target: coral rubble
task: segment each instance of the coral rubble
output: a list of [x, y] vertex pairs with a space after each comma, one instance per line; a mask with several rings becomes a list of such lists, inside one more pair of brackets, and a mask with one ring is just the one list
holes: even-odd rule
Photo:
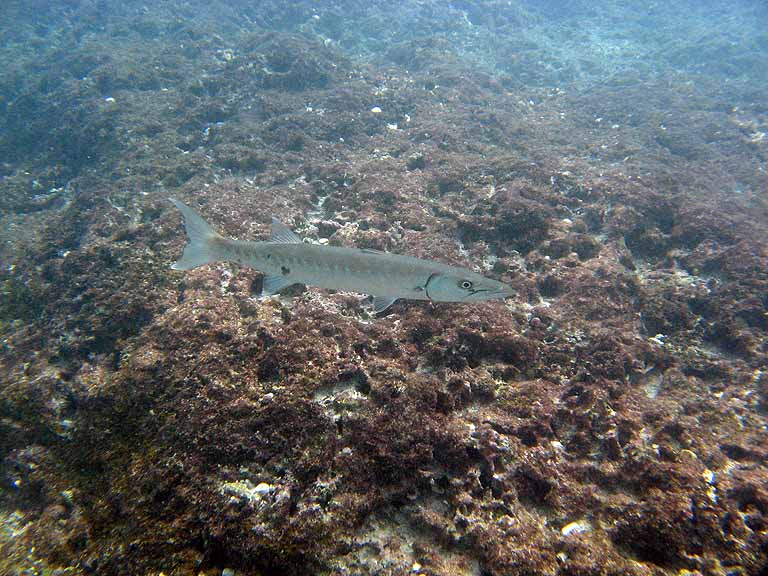
[[[548, 7], [490, 1], [451, 4], [407, 2], [397, 16], [346, 0], [320, 10], [305, 2], [210, 10], [198, 1], [154, 9], [113, 2], [51, 2], [40, 8], [40, 26], [29, 25], [16, 1], [1, 10], [23, 22], [0, 51], [1, 123], [0, 268], [0, 572], [10, 574], [426, 574], [447, 576], [765, 574], [768, 558], [768, 222], [764, 92], [749, 73], [766, 61], [733, 55], [726, 69], [692, 63], [691, 45], [669, 33], [664, 57], [631, 77], [627, 62], [666, 46], [660, 41], [625, 46], [608, 70], [609, 39], [579, 61], [571, 51], [581, 35]], [[182, 273], [168, 269], [185, 244], [179, 218], [166, 199], [171, 193], [191, 203], [227, 235], [264, 240], [271, 215], [283, 219], [309, 241], [387, 250], [474, 267], [515, 287], [515, 299], [469, 306], [400, 302], [376, 319], [358, 295], [297, 288], [289, 295], [260, 299], [261, 274], [226, 263]], [[529, 36], [505, 43], [492, 62], [483, 48], [524, 24]], [[540, 26], [547, 15], [563, 41], [551, 47]], [[730, 43], [715, 34], [706, 53]], [[341, 27], [342, 14], [359, 26]]]

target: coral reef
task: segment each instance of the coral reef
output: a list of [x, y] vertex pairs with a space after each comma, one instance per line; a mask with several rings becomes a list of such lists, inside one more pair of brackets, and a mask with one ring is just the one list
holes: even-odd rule
[[[748, 7], [693, 53], [695, 33], [679, 37], [680, 19], [632, 43], [599, 23], [593, 3], [567, 2], [570, 19], [551, 2], [404, 2], [398, 12], [388, 2], [262, 3], [250, 7], [192, 1], [149, 8], [141, 4], [83, 0], [39, 3], [37, 26], [24, 13], [26, 3], [10, 1], [0, 16], [18, 21], [0, 52], [0, 219], [0, 572], [4, 574], [387, 575], [761, 575], [768, 567], [768, 190], [765, 91], [765, 39], [746, 25], [765, 8]], [[181, 274], [169, 269], [186, 241], [169, 195], [181, 197], [229, 236], [264, 240], [271, 215], [282, 219], [311, 241], [388, 250], [476, 268], [515, 287], [515, 299], [469, 306], [398, 301], [383, 317], [373, 317], [359, 295], [299, 288], [281, 297], [259, 299], [261, 274], [223, 262]], [[609, 22], [625, 13], [625, 32], [644, 18], [664, 22], [666, 7], [646, 16], [605, 1]], [[720, 51], [739, 21], [752, 51]], [[713, 15], [698, 7], [690, 18], [695, 32]], [[575, 49], [591, 30], [590, 51]]]

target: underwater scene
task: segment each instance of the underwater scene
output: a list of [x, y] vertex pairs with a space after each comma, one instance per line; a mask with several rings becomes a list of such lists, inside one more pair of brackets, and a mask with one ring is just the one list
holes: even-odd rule
[[0, 5], [0, 576], [592, 576], [768, 576], [768, 4], [763, 0], [379, 0], [166, 0], [1, 0]]

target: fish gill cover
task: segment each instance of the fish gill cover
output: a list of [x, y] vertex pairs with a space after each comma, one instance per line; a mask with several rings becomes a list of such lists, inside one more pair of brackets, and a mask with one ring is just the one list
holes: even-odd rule
[[[468, 1], [296, 2], [5, 0], [0, 12], [0, 574], [403, 575], [761, 575], [768, 571], [768, 216], [766, 162], [768, 151], [768, 13], [764, 2]], [[185, 248], [183, 224], [167, 197], [180, 198], [228, 237], [265, 241], [273, 215], [310, 243], [388, 251], [466, 268], [512, 285], [516, 296], [504, 302], [453, 303], [401, 302], [374, 318], [360, 295], [309, 288], [261, 300], [262, 275], [254, 269], [221, 262], [183, 273], [169, 269]]]

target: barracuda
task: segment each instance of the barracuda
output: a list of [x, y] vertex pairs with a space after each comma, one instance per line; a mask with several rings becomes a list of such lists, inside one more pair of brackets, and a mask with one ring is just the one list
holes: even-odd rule
[[435, 302], [472, 302], [507, 298], [514, 293], [509, 286], [466, 269], [428, 260], [373, 250], [327, 246], [308, 244], [278, 220], [273, 218], [271, 239], [265, 242], [254, 242], [229, 239], [218, 234], [198, 213], [178, 200], [169, 199], [183, 214], [188, 240], [182, 256], [171, 268], [178, 270], [189, 270], [212, 262], [231, 261], [257, 269], [264, 273], [263, 293], [270, 296], [288, 286], [299, 283], [323, 288], [368, 294], [374, 296], [374, 309], [377, 313], [386, 310], [396, 299], [429, 300]]

